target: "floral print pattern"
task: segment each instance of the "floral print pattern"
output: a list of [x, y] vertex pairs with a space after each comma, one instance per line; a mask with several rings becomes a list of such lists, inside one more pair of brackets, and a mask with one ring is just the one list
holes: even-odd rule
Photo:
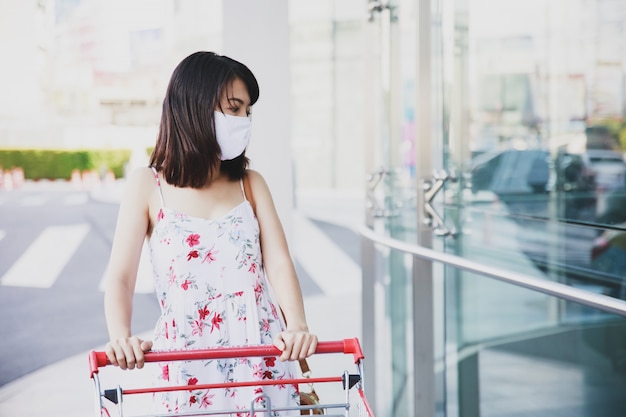
[[[149, 242], [156, 292], [161, 310], [153, 338], [155, 351], [266, 344], [271, 344], [274, 336], [284, 328], [275, 305], [271, 299], [262, 263], [258, 224], [251, 206], [244, 196], [244, 201], [218, 220], [209, 220], [193, 217], [162, 206]], [[272, 379], [276, 380], [295, 378], [293, 363], [279, 361], [274, 358], [244, 358], [201, 361], [161, 363], [157, 378], [157, 385], [189, 385], [190, 390], [155, 394], [155, 412], [168, 413], [215, 410], [249, 410], [252, 401], [261, 393], [270, 397], [273, 408], [298, 405], [299, 398], [297, 386], [282, 384], [274, 386], [240, 387], [228, 389], [201, 390], [192, 388], [199, 384]], [[249, 413], [240, 412], [231, 415], [243, 416]], [[264, 407], [262, 400], [254, 408]]]

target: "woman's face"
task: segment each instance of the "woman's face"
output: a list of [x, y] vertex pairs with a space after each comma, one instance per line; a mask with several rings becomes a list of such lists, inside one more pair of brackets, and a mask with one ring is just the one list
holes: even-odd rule
[[220, 103], [221, 109], [219, 107], [215, 110], [221, 111], [225, 114], [243, 117], [246, 117], [250, 115], [251, 107], [249, 94], [246, 85], [237, 77], [231, 84], [224, 89]]

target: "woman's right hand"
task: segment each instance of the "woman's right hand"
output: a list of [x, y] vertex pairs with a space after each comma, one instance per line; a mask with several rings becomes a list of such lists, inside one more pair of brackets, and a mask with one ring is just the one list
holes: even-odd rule
[[145, 362], [144, 353], [152, 349], [152, 341], [146, 340], [145, 341], [135, 336], [125, 338], [120, 338], [106, 344], [105, 351], [108, 359], [111, 364], [124, 370], [126, 369], [143, 368]]

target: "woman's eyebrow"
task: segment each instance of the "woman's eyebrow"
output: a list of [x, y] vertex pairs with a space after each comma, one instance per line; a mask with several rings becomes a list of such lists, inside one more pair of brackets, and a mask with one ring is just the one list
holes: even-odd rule
[[236, 103], [243, 106], [245, 103], [245, 101], [243, 99], [235, 97], [228, 97], [227, 99], [229, 104], [233, 104], [234, 101]]

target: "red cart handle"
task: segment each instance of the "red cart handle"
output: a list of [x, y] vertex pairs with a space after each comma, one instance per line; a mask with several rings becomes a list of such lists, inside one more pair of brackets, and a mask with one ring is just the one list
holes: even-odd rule
[[[145, 362], [160, 362], [190, 360], [200, 360], [234, 358], [253, 357], [280, 356], [281, 352], [273, 345], [260, 345], [257, 346], [225, 347], [197, 350], [153, 352], [147, 352], [145, 355]], [[358, 338], [352, 338], [335, 341], [324, 341], [318, 342], [315, 354], [334, 353], [353, 354], [355, 364], [364, 358]], [[97, 373], [100, 367], [104, 367], [110, 364], [105, 352], [99, 351], [91, 351], [89, 355], [90, 377]]]

